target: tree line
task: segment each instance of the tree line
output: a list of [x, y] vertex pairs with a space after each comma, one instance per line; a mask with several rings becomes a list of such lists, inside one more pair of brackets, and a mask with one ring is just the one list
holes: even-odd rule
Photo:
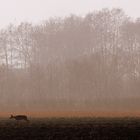
[[140, 92], [140, 19], [133, 19], [128, 16], [120, 9], [103, 9], [103, 10], [90, 13], [83, 17], [74, 15], [63, 18], [52, 18], [37, 25], [33, 25], [30, 23], [23, 22], [18, 26], [11, 24], [6, 28], [0, 30], [0, 104], [2, 108], [7, 108], [20, 110], [24, 108], [24, 110], [33, 109], [62, 110], [69, 109], [78, 110], [82, 107], [84, 110], [91, 109], [97, 109], [110, 108], [114, 109], [129, 108], [135, 109], [139, 106], [138, 102], [140, 98], [139, 90]]

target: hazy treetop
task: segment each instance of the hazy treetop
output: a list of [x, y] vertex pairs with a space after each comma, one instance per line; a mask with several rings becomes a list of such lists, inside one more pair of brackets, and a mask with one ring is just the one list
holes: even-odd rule
[[12, 22], [12, 23], [17, 24], [21, 22], [22, 21], [27, 21], [35, 23], [48, 18], [57, 16], [62, 17], [66, 16], [70, 14], [84, 15], [95, 10], [100, 10], [103, 8], [122, 8], [125, 12], [128, 15], [132, 17], [140, 17], [140, 12], [139, 5], [140, 1], [138, 0], [0, 0], [0, 15], [1, 19], [0, 24], [0, 28], [5, 26]]

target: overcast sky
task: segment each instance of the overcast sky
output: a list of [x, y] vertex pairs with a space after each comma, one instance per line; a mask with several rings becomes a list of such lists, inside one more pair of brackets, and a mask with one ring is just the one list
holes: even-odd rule
[[91, 12], [95, 10], [99, 10], [103, 8], [120, 8], [124, 9], [125, 13], [130, 16], [133, 17], [140, 17], [140, 0], [0, 0], [0, 28], [11, 23], [17, 24], [22, 21], [27, 21], [31, 22], [36, 23], [49, 18], [52, 17], [59, 16], [66, 16], [70, 14], [84, 15], [89, 12]]

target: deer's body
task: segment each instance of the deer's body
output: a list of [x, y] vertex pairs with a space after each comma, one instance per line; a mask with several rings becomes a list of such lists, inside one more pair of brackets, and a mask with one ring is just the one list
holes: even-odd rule
[[29, 122], [29, 121], [26, 115], [18, 115], [14, 116], [12, 115], [11, 114], [10, 119], [14, 119], [18, 121], [20, 120], [24, 120], [28, 122]]

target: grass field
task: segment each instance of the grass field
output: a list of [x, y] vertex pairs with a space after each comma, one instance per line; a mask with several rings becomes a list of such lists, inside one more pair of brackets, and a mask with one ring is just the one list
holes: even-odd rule
[[30, 119], [30, 123], [22, 122], [18, 122], [14, 120], [11, 120], [3, 118], [0, 119], [0, 140], [52, 140], [133, 140], [137, 139], [140, 140], [140, 118], [129, 118], [125, 117], [127, 118], [54, 118]]

